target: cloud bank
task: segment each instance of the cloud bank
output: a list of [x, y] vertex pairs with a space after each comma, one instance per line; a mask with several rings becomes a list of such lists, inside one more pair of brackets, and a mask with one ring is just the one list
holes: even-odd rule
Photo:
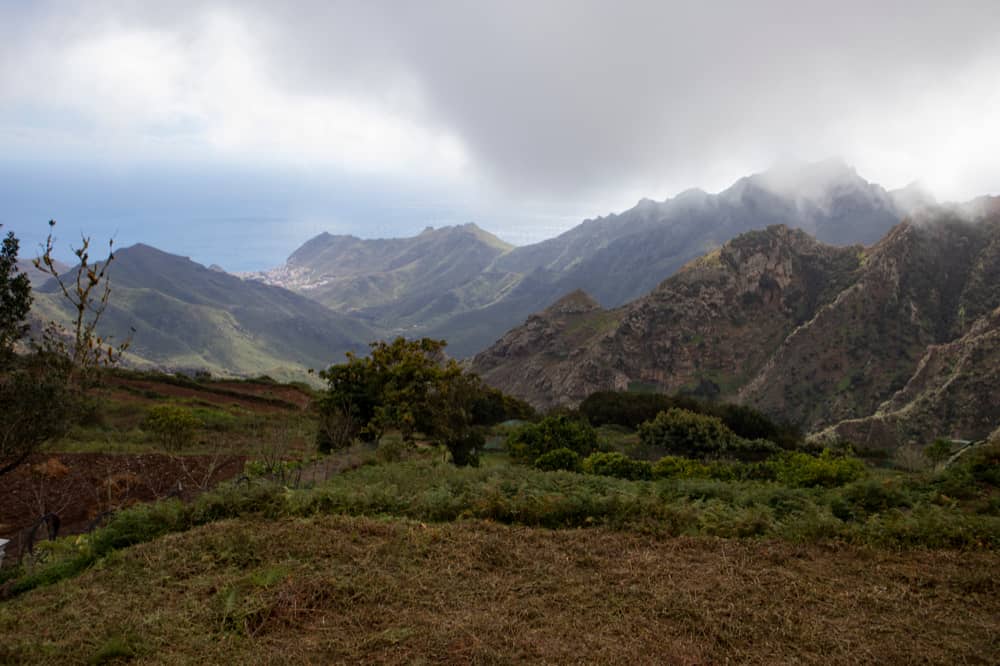
[[548, 0], [544, 2], [261, 2], [180, 2], [9, 3], [0, 8], [0, 149], [7, 160], [74, 160], [111, 163], [244, 164], [361, 174], [448, 189], [476, 219], [539, 220], [551, 216], [554, 224], [627, 206], [641, 196], [665, 197], [692, 185], [714, 190], [779, 160], [841, 156], [866, 177], [895, 188], [919, 177], [938, 197], [961, 199], [1000, 189], [1000, 9], [995, 2], [878, 2], [649, 3]]

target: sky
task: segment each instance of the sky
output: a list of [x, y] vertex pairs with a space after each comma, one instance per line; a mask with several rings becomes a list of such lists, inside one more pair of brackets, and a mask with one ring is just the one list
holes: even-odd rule
[[664, 199], [692, 186], [717, 192], [742, 176], [790, 161], [841, 157], [868, 179], [894, 189], [917, 179], [941, 200], [964, 200], [1000, 189], [1000, 3], [989, 1], [706, 2], [551, 0], [384, 2], [293, 1], [189, 2], [0, 0], [0, 223], [34, 249], [55, 217], [61, 246], [68, 247], [83, 234], [122, 245], [143, 242], [231, 270], [259, 270], [276, 265], [305, 240], [322, 231], [370, 237], [407, 236], [429, 226], [474, 222], [516, 245], [543, 240], [588, 218], [626, 209], [643, 197]]

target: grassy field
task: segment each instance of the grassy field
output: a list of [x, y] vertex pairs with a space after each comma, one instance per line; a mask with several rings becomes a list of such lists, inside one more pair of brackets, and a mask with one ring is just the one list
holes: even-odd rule
[[[361, 444], [327, 457], [315, 456], [311, 389], [262, 381], [195, 382], [184, 378], [122, 373], [104, 388], [96, 416], [4, 480], [0, 516], [0, 534], [17, 534], [57, 502], [71, 535], [40, 543], [16, 565], [11, 556], [0, 571], [0, 663], [514, 663], [1000, 663], [1000, 489], [995, 448], [970, 455], [949, 471], [866, 468], [848, 480], [825, 486], [735, 474], [747, 467], [705, 466], [706, 475], [638, 481], [565, 471], [547, 473], [513, 461], [503, 450], [482, 455], [479, 468], [457, 468], [434, 446], [405, 447], [398, 433], [387, 433], [380, 448]], [[180, 448], [167, 447], [150, 425], [150, 413], [161, 404], [183, 409], [197, 422]], [[598, 432], [602, 447], [654, 459], [631, 430], [605, 425]]]
[[474, 520], [435, 524], [397, 519], [321, 516], [278, 520], [254, 518], [221, 521], [118, 552], [80, 576], [0, 604], [0, 661], [7, 663], [101, 663], [134, 658], [144, 663], [679, 663], [970, 663], [996, 663], [1000, 626], [1000, 557], [996, 552], [910, 551], [901, 553], [844, 546], [796, 545], [780, 541], [658, 537], [601, 528], [552, 530], [512, 526]]

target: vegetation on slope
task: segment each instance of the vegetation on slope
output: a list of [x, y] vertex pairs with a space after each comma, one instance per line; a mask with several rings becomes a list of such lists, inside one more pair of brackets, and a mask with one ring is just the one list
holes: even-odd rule
[[471, 520], [445, 524], [336, 516], [277, 521], [259, 518], [229, 520], [120, 552], [85, 575], [0, 604], [0, 661], [15, 663], [101, 663], [133, 659], [163, 663], [347, 663], [646, 662], [670, 658], [690, 664], [734, 660], [744, 663], [856, 663], [860, 656], [879, 663], [986, 663], [993, 652], [999, 594], [992, 572], [998, 565], [996, 553], [913, 552], [895, 553], [847, 547], [830, 548], [765, 541], [673, 539], [602, 529], [550, 531]]

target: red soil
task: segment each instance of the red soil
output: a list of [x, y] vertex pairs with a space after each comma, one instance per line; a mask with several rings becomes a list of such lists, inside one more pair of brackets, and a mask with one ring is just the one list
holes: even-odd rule
[[[14, 471], [0, 478], [0, 537], [12, 540], [6, 550], [5, 564], [14, 561], [27, 543], [29, 529], [46, 513], [55, 513], [60, 519], [60, 535], [84, 532], [104, 512], [116, 510], [136, 503], [176, 496], [188, 500], [223, 480], [235, 477], [242, 472], [245, 460], [244, 456], [173, 456], [161, 454], [54, 453], [35, 455]], [[46, 533], [44, 526], [37, 531], [36, 539], [43, 538]]]

